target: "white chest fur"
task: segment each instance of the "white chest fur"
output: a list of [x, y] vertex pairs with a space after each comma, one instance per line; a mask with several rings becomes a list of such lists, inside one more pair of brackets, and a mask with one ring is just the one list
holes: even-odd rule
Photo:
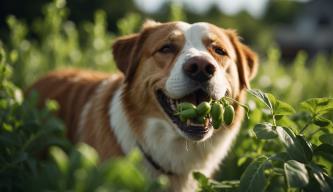
[[215, 169], [217, 169], [221, 160], [225, 157], [231, 145], [239, 130], [239, 126], [235, 127], [232, 129], [216, 130], [211, 138], [202, 142], [195, 142], [187, 140], [182, 137], [164, 120], [154, 118], [148, 120], [146, 129], [145, 130], [145, 135], [146, 147], [147, 152], [153, 156], [154, 160], [158, 162], [164, 169], [169, 170], [175, 173], [184, 174], [190, 174], [192, 171], [197, 170], [201, 171], [207, 175], [211, 175]]
[[[195, 142], [184, 139], [172, 125], [163, 119], [151, 118], [147, 118], [146, 123], [146, 127], [144, 128], [143, 139], [144, 143], [140, 143], [147, 154], [149, 154], [155, 162], [161, 166], [165, 170], [170, 171], [178, 175], [182, 175], [176, 180], [183, 182], [176, 184], [177, 191], [187, 191], [195, 186], [191, 178], [191, 173], [194, 171], [200, 171], [206, 175], [209, 176], [218, 168], [221, 161], [226, 155], [231, 145], [239, 130], [240, 125], [239, 124], [233, 127], [233, 129], [222, 128], [218, 130], [214, 130], [212, 137], [202, 142]], [[123, 151], [127, 154], [137, 146], [137, 139], [133, 133], [123, 108], [121, 97], [122, 89], [119, 89], [116, 93], [110, 104], [110, 114], [111, 126]], [[154, 176], [155, 171], [153, 171]]]

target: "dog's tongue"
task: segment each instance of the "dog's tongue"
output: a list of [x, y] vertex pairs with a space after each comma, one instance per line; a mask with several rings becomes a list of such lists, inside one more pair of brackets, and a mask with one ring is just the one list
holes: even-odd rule
[[198, 90], [186, 96], [181, 99], [180, 98], [180, 102], [189, 102], [195, 105], [197, 105], [201, 103], [203, 101], [209, 101], [210, 99], [209, 95], [205, 92], [201, 90]]

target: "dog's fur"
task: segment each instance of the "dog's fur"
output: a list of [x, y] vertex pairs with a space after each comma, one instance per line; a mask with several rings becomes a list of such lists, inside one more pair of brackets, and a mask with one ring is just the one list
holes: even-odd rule
[[[169, 98], [178, 99], [192, 92], [198, 86], [187, 77], [182, 70], [183, 64], [190, 58], [197, 56], [203, 56], [216, 67], [216, 72], [205, 89], [213, 98], [221, 98], [228, 92], [230, 96], [239, 101], [244, 102], [246, 89], [249, 85], [249, 81], [255, 76], [257, 67], [257, 58], [255, 53], [239, 41], [237, 34], [231, 30], [222, 29], [207, 23], [196, 23], [191, 25], [183, 22], [160, 23], [149, 21], [144, 24], [141, 32], [117, 39], [113, 46], [113, 55], [121, 74], [108, 74], [96, 72], [79, 70], [69, 70], [52, 72], [39, 80], [31, 87], [40, 94], [40, 102], [50, 99], [58, 100], [60, 106], [59, 115], [64, 121], [68, 128], [67, 135], [74, 142], [85, 142], [94, 147], [103, 159], [125, 155], [140, 144], [143, 152], [147, 154], [164, 170], [173, 172], [168, 176], [171, 182], [170, 191], [193, 191], [196, 185], [191, 175], [192, 171], [197, 170], [209, 176], [217, 169], [220, 162], [225, 156], [238, 132], [243, 115], [243, 110], [235, 104], [236, 116], [232, 125], [223, 127], [217, 130], [210, 128], [207, 134], [199, 140], [194, 140], [174, 124], [158, 102], [156, 91], [161, 89]], [[152, 174], [161, 174], [160, 170], [155, 169], [148, 160], [144, 162]], [[214, 52], [214, 46], [220, 47], [227, 53], [222, 56]], [[165, 43], [172, 44], [172, 49], [160, 50]]]

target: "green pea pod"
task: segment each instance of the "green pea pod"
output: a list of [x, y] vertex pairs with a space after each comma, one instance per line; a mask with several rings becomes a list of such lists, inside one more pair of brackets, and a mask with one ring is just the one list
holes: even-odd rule
[[183, 121], [183, 123], [187, 121], [187, 119], [182, 116], [179, 116], [179, 117], [181, 121], [182, 123]]
[[191, 108], [189, 109], [185, 109], [187, 110], [182, 111], [179, 113], [180, 117], [180, 119], [184, 119], [188, 120], [186, 119], [191, 119], [197, 116], [196, 111], [195, 109]]
[[216, 129], [220, 128], [223, 120], [223, 108], [222, 104], [218, 103], [213, 103], [210, 113], [211, 114], [213, 127]]
[[197, 118], [196, 116], [195, 122], [200, 124], [204, 124], [205, 122], [206, 117], [204, 116], [198, 116]]
[[180, 111], [178, 112], [183, 111], [189, 109], [195, 109], [196, 108], [195, 105], [191, 104], [193, 103], [186, 102], [184, 102], [177, 105], [177, 111]]
[[197, 106], [196, 111], [197, 109], [197, 114], [201, 116], [206, 116], [208, 113], [209, 115], [209, 113], [211, 109], [210, 104], [207, 102], [202, 102]]
[[233, 122], [235, 113], [234, 109], [232, 105], [226, 105], [224, 112], [224, 117], [223, 115], [224, 122], [226, 125], [230, 125]]
[[220, 118], [216, 119], [212, 119], [212, 124], [214, 129], [217, 129], [221, 127], [223, 119], [221, 116]]
[[222, 104], [218, 103], [213, 103], [211, 109], [210, 113], [213, 119], [217, 119], [223, 115], [221, 115], [223, 112], [223, 108]]

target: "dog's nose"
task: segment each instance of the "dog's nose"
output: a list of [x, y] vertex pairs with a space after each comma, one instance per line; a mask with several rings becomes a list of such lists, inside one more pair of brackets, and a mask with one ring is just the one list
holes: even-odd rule
[[212, 78], [216, 70], [216, 67], [206, 59], [202, 57], [193, 57], [189, 59], [183, 66], [184, 73], [190, 78], [193, 80], [200, 82], [208, 81], [208, 80]]

